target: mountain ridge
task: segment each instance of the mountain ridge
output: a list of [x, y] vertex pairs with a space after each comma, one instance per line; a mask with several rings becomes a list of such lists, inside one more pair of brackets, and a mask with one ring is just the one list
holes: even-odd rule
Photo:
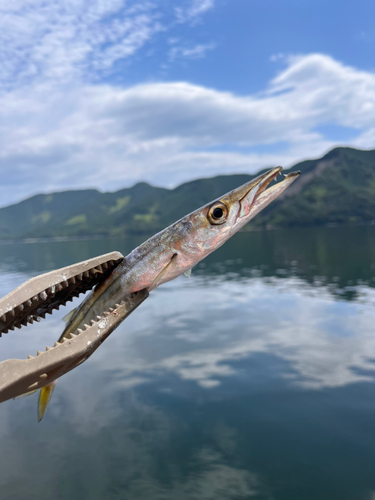
[[[51, 237], [115, 236], [156, 232], [188, 213], [262, 173], [269, 169], [264, 169], [254, 175], [244, 174], [222, 175], [210, 178], [196, 179], [182, 184], [173, 189], [153, 186], [145, 182], [140, 182], [129, 188], [124, 188], [114, 192], [101, 192], [95, 189], [74, 190], [35, 195], [18, 203], [0, 209], [0, 240]], [[345, 147], [337, 147], [321, 158], [299, 162], [283, 173], [301, 169], [302, 176], [276, 200], [250, 223], [253, 228], [285, 227], [368, 222], [375, 219], [375, 150], [366, 151]]]

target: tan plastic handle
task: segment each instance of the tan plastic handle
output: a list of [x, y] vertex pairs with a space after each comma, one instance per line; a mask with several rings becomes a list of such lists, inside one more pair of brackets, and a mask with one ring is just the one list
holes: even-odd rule
[[98, 317], [96, 322], [92, 321], [91, 326], [85, 325], [85, 330], [79, 330], [61, 343], [56, 342], [54, 347], [47, 347], [45, 352], [38, 351], [36, 357], [29, 356], [28, 360], [10, 359], [0, 363], [0, 402], [4, 401], [40, 388], [48, 384], [76, 367], [90, 357], [93, 353], [124, 319], [144, 301], [149, 295], [146, 289], [133, 294], [115, 308], [103, 313], [103, 317]]
[[[55, 343], [53, 347], [47, 347], [45, 352], [37, 351], [36, 357], [30, 356], [26, 359], [10, 359], [0, 363], [0, 403], [7, 400], [45, 386], [74, 368], [89, 358], [92, 354], [123, 320], [150, 295], [146, 289], [130, 295], [120, 304], [115, 304], [89, 325], [85, 325], [83, 330], [79, 329], [60, 341]], [[117, 251], [107, 254], [40, 275], [25, 282], [0, 300], [0, 335], [9, 331], [45, 317], [45, 313], [51, 313], [62, 305], [90, 289], [108, 277], [123, 259], [123, 255]]]

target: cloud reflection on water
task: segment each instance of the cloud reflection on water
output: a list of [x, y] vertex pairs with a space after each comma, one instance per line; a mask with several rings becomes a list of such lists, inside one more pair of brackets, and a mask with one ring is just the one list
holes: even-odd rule
[[181, 280], [160, 290], [140, 309], [122, 325], [107, 345], [107, 351], [103, 348], [92, 361], [100, 364], [100, 369], [113, 372], [119, 384], [129, 386], [151, 380], [165, 372], [171, 372], [186, 380], [191, 380], [206, 388], [216, 387], [225, 377], [236, 376], [235, 361], [249, 359], [257, 353], [266, 353], [287, 362], [291, 370], [280, 374], [294, 384], [313, 389], [343, 386], [350, 383], [374, 379], [375, 338], [373, 330], [375, 310], [371, 304], [375, 302], [375, 293], [371, 288], [362, 287], [359, 302], [338, 301], [323, 287], [317, 289], [309, 286], [298, 278], [292, 277], [281, 280], [260, 278], [236, 281], [223, 281], [215, 278], [211, 284], [198, 278], [188, 284]]

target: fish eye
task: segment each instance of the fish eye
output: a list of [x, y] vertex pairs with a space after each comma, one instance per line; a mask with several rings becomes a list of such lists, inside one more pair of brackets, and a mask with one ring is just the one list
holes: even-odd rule
[[210, 224], [215, 225], [223, 224], [226, 220], [228, 216], [228, 210], [227, 206], [223, 203], [222, 202], [218, 202], [211, 206], [208, 212], [208, 219], [210, 223]]

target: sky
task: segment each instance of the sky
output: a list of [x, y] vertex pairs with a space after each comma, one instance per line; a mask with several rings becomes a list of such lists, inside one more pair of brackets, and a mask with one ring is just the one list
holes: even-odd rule
[[286, 168], [303, 159], [320, 157], [338, 144], [375, 150], [375, 3], [371, 0], [323, 0], [32, 0], [0, 0], [0, 207], [17, 202], [37, 193], [87, 188], [114, 191], [143, 180], [159, 186], [172, 187], [195, 178], [235, 173], [253, 173], [265, 167], [281, 165]]

